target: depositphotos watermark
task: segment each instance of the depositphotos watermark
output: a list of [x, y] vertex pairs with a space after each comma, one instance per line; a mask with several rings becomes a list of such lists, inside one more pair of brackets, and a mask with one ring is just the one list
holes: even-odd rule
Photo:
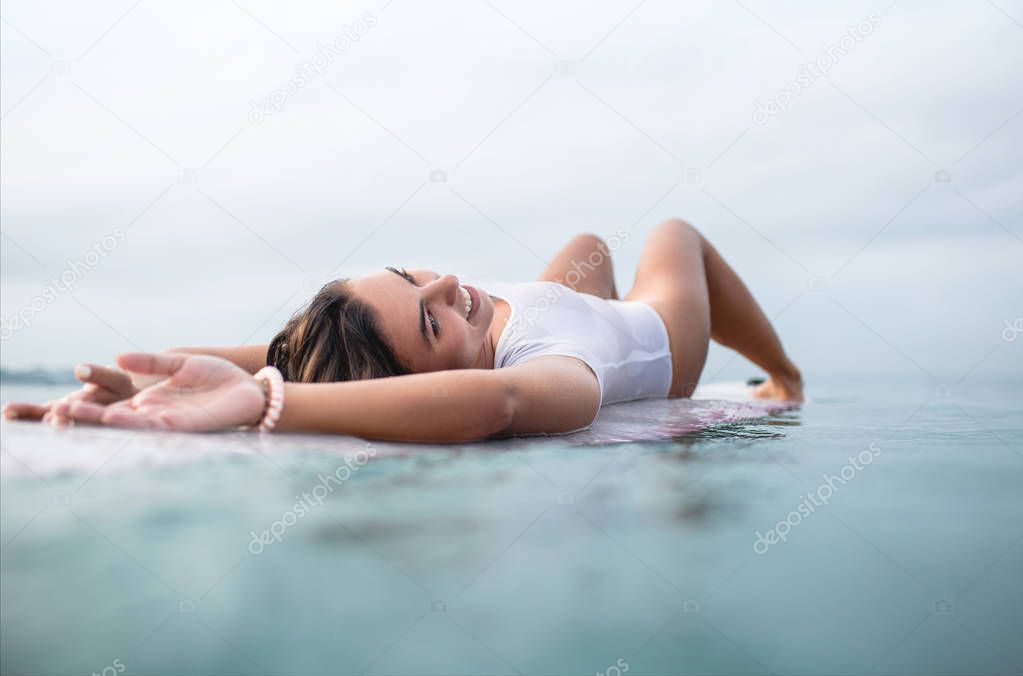
[[122, 673], [126, 670], [126, 667], [122, 661], [118, 658], [113, 660], [111, 665], [106, 667], [100, 672], [92, 672], [92, 676], [115, 676]]
[[346, 24], [335, 38], [327, 43], [318, 43], [316, 52], [309, 58], [295, 65], [295, 73], [263, 99], [250, 101], [248, 120], [253, 125], [260, 125], [267, 116], [283, 110], [287, 101], [316, 78], [324, 76], [328, 67], [338, 58], [350, 49], [352, 45], [377, 25], [377, 19], [372, 12], [366, 12], [351, 25]]
[[865, 467], [870, 465], [883, 452], [877, 443], [871, 443], [867, 449], [863, 449], [855, 456], [848, 456], [849, 462], [841, 468], [837, 475], [822, 474], [823, 481], [815, 491], [800, 495], [802, 502], [782, 520], [764, 534], [757, 531], [752, 550], [759, 555], [766, 554], [770, 547], [780, 542], [786, 542], [792, 529], [798, 526], [807, 518], [815, 513], [817, 507], [828, 506], [831, 499], [838, 491], [840, 486], [844, 486], [855, 478]]
[[871, 12], [867, 17], [856, 24], [847, 28], [847, 34], [840, 38], [837, 45], [824, 42], [821, 46], [822, 51], [813, 59], [800, 65], [798, 75], [765, 101], [757, 101], [752, 117], [755, 124], [764, 126], [773, 116], [786, 112], [791, 101], [821, 79], [828, 77], [832, 68], [844, 57], [882, 25], [884, 19], [876, 12]]
[[115, 227], [111, 232], [100, 239], [92, 241], [92, 248], [78, 259], [67, 258], [65, 267], [59, 274], [46, 282], [40, 292], [19, 308], [14, 315], [7, 317], [0, 317], [0, 340], [6, 341], [19, 330], [30, 327], [36, 316], [64, 294], [72, 292], [74, 285], [126, 240], [127, 236], [121, 228]]
[[317, 507], [322, 507], [325, 498], [346, 481], [376, 455], [376, 450], [371, 443], [367, 443], [364, 448], [357, 451], [350, 457], [344, 458], [344, 464], [339, 466], [332, 475], [318, 475], [318, 482], [311, 491], [304, 492], [299, 496], [295, 496], [296, 503], [278, 519], [274, 521], [263, 532], [249, 531], [252, 538], [248, 547], [251, 554], [258, 556], [269, 546], [275, 542], [280, 542], [286, 530], [311, 513]]
[[544, 294], [516, 315], [510, 328], [511, 332], [522, 331], [535, 325], [540, 316], [556, 304], [569, 293], [569, 287], [573, 288], [606, 261], [612, 253], [620, 249], [630, 241], [630, 233], [623, 228], [619, 228], [610, 236], [601, 242], [597, 249], [591, 252], [585, 261], [572, 261], [572, 268], [555, 284], [550, 284]]
[[614, 665], [612, 665], [602, 672], [595, 672], [596, 676], [621, 676], [624, 674], [629, 672], [631, 667], [627, 661], [623, 658], [619, 658]]

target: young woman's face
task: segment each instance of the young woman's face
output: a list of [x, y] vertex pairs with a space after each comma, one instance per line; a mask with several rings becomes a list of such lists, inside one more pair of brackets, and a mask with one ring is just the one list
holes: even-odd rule
[[494, 305], [488, 294], [473, 287], [461, 285], [456, 277], [422, 269], [405, 270], [388, 268], [383, 271], [350, 280], [350, 288], [355, 296], [374, 310], [381, 331], [398, 358], [412, 371], [417, 373], [451, 369], [480, 368], [485, 366], [484, 346], [494, 313]]

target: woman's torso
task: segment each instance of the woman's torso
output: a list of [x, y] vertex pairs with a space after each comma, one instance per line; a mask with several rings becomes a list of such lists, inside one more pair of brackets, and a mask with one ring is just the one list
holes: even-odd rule
[[608, 300], [575, 291], [557, 282], [533, 282], [521, 283], [481, 282], [478, 287], [509, 304], [510, 313], [495, 347], [494, 368], [501, 368], [515, 365], [537, 357], [553, 355], [572, 357], [586, 363], [595, 374], [600, 385], [602, 405], [637, 399], [667, 397], [672, 379], [672, 366], [668, 335], [661, 318], [650, 306], [637, 302]]

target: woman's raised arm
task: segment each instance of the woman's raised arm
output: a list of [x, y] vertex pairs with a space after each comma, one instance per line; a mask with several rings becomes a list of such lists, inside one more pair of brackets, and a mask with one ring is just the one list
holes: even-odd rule
[[[139, 391], [160, 382], [165, 376], [128, 373], [98, 364], [79, 364], [75, 370], [75, 376], [83, 383], [82, 387], [57, 400], [40, 404], [25, 402], [9, 402], [4, 406], [3, 413], [6, 418], [46, 422], [59, 425], [66, 424], [67, 419], [53, 413], [58, 404], [80, 401], [106, 405], [131, 397]], [[249, 373], [253, 374], [265, 365], [266, 354], [268, 346], [264, 344], [250, 344], [236, 347], [196, 347], [174, 348], [164, 351], [169, 352], [212, 356], [225, 359]]]
[[[370, 439], [435, 442], [475, 441], [499, 434], [548, 433], [567, 432], [589, 424], [599, 406], [599, 391], [595, 377], [586, 367], [572, 359], [548, 356], [523, 365], [497, 370], [472, 369], [435, 372], [369, 380], [329, 383], [286, 383], [283, 412], [277, 424], [277, 430], [347, 434]], [[79, 421], [121, 426], [188, 431], [206, 431], [259, 423], [265, 402], [260, 384], [240, 368], [225, 360], [208, 355], [169, 354], [126, 354], [118, 357], [118, 364], [129, 372], [166, 377], [159, 383], [140, 392], [131, 399], [104, 406], [89, 402], [73, 402], [62, 407], [59, 413]]]
[[543, 357], [518, 366], [495, 370], [477, 369], [444, 371], [339, 383], [288, 383], [285, 387], [285, 403], [277, 430], [338, 432], [371, 439], [438, 442], [474, 441], [502, 434], [532, 434], [569, 432], [586, 426], [593, 420], [599, 407], [599, 385], [591, 371], [575, 359], [560, 357]]
[[226, 359], [249, 373], [253, 374], [266, 365], [267, 344], [248, 344], [235, 347], [183, 347], [164, 350], [166, 352], [205, 355]]

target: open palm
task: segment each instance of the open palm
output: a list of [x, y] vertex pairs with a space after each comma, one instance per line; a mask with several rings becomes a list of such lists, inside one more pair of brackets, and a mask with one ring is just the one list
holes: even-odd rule
[[158, 354], [131, 353], [118, 356], [117, 361], [122, 368], [135, 373], [167, 376], [164, 380], [139, 392], [129, 399], [103, 406], [90, 402], [75, 402], [69, 407], [68, 416], [76, 420], [114, 426], [187, 431], [208, 431], [258, 423], [264, 406], [264, 398], [261, 386], [250, 374], [225, 359], [202, 355], [168, 353]]
[[121, 370], [101, 365], [91, 364], [82, 364], [75, 368], [75, 377], [84, 384], [81, 388], [66, 395], [55, 401], [38, 404], [27, 402], [10, 402], [4, 406], [4, 417], [30, 421], [39, 421], [56, 425], [67, 424], [68, 420], [66, 413], [71, 404], [77, 401], [90, 402], [104, 406], [130, 398], [139, 391], [133, 383], [129, 374]]

